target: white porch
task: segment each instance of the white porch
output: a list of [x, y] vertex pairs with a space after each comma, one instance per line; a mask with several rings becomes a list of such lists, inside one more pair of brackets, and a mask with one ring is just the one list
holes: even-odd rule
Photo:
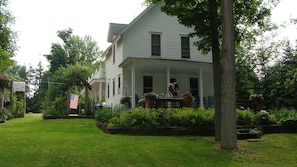
[[[200, 107], [205, 107], [204, 99], [214, 96], [213, 89], [213, 84], [212, 63], [198, 63], [187, 59], [175, 60], [167, 60], [160, 58], [143, 59], [141, 58], [127, 58], [120, 66], [123, 70], [123, 88], [128, 96], [131, 96], [132, 107], [136, 106], [137, 97], [140, 98], [144, 95], [143, 80], [143, 76], [152, 76], [152, 89], [153, 93], [169, 95], [168, 88], [170, 80], [174, 80], [178, 83], [181, 95], [186, 92], [190, 92], [193, 87], [197, 88], [198, 90], [196, 94], [193, 94], [198, 101], [197, 102]], [[197, 85], [193, 85], [193, 83], [190, 83], [190, 78], [193, 80], [198, 80]]]
[[97, 102], [100, 102], [102, 100], [105, 95], [106, 89], [106, 81], [105, 68], [100, 67], [88, 80], [88, 83], [92, 86], [92, 90], [90, 92], [90, 97], [97, 100]]

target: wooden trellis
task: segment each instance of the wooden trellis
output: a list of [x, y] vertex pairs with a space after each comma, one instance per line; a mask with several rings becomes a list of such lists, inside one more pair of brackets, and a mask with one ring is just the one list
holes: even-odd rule
[[69, 113], [70, 109], [69, 105], [70, 97], [69, 99], [70, 95], [70, 92], [71, 94], [70, 89], [72, 85], [73, 87], [73, 83], [76, 82], [75, 84], [78, 85], [78, 84], [77, 80], [78, 81], [83, 83], [85, 87], [85, 108], [86, 114], [90, 114], [91, 112], [91, 107], [89, 106], [90, 102], [88, 101], [90, 101], [88, 93], [92, 88], [92, 87], [87, 81], [83, 79], [83, 77], [78, 74], [77, 74], [69, 80], [66, 84], [67, 90], [67, 96], [66, 100], [67, 106], [66, 104], [67, 108], [67, 112]]

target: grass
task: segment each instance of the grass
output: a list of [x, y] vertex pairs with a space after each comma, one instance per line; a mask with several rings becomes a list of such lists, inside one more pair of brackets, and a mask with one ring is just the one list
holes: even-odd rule
[[41, 114], [28, 114], [23, 118], [10, 120], [4, 124], [0, 124], [0, 166], [8, 167], [13, 166], [36, 167], [43, 166], [56, 167], [66, 167], [123, 166], [147, 166], [151, 167], [158, 166], [166, 167], [179, 166], [208, 166], [239, 166], [243, 167], [248, 166], [293, 166], [297, 164], [296, 153], [297, 155], [297, 134], [276, 134], [264, 135], [261, 142], [257, 142], [237, 141], [240, 148], [240, 153], [229, 153], [219, 149], [219, 143], [213, 141], [213, 137], [188, 136], [178, 137], [138, 136], [116, 135], [106, 134], [99, 130], [95, 125], [95, 120], [89, 119], [42, 120]]

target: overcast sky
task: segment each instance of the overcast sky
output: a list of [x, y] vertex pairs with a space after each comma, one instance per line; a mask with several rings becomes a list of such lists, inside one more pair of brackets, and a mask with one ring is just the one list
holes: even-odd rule
[[[17, 31], [19, 38], [17, 44], [19, 46], [19, 50], [16, 54], [15, 60], [17, 60], [18, 64], [27, 66], [30, 64], [35, 67], [39, 61], [42, 61], [43, 67], [48, 65], [43, 55], [50, 53], [51, 43], [61, 42], [57, 36], [57, 31], [65, 29], [69, 27], [73, 29], [73, 35], [78, 35], [82, 37], [89, 34], [93, 39], [97, 41], [100, 50], [105, 50], [109, 45], [107, 42], [108, 27], [110, 22], [119, 23], [130, 23], [136, 16], [142, 12], [145, 8], [142, 4], [144, 0], [10, 0], [10, 10], [16, 18], [15, 24], [13, 27], [14, 31]], [[283, 22], [291, 18], [297, 18], [297, 0], [283, 0], [273, 12], [272, 20], [279, 22]], [[297, 38], [296, 25], [285, 30], [282, 34], [289, 37], [292, 40]]]

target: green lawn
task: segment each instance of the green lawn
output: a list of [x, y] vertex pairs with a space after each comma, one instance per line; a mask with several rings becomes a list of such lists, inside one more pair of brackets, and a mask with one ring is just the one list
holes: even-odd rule
[[214, 142], [213, 137], [186, 136], [182, 137], [133, 136], [105, 134], [95, 126], [95, 120], [89, 119], [43, 120], [41, 114], [28, 114], [23, 118], [10, 120], [4, 124], [0, 124], [0, 167], [21, 166], [36, 167], [40, 166], [59, 167], [77, 167], [112, 166], [122, 166], [126, 167], [133, 166], [147, 166], [151, 167], [156, 166], [164, 167], [183, 166], [187, 167], [194, 166], [237, 166], [243, 167], [246, 166], [297, 166], [297, 134], [276, 134], [264, 135], [261, 142], [255, 142], [239, 141], [240, 153], [229, 153], [219, 149], [219, 143]]

